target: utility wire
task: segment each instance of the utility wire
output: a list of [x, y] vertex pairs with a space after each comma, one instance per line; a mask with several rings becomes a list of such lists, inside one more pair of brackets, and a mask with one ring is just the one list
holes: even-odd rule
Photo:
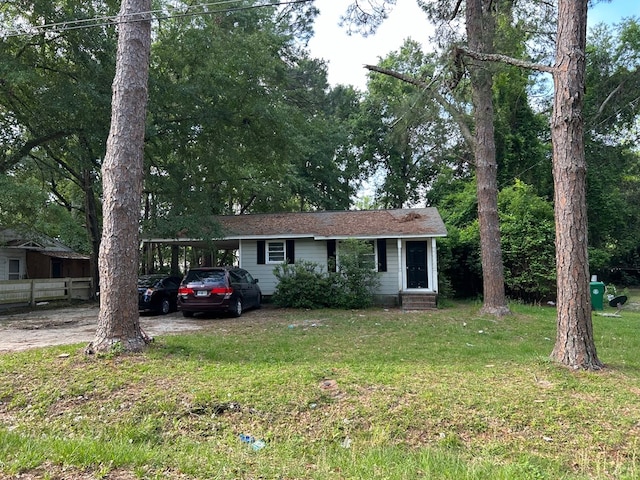
[[154, 10], [123, 15], [92, 17], [94, 18], [72, 20], [41, 25], [27, 26], [22, 29], [16, 28], [10, 30], [0, 31], [0, 38], [36, 35], [49, 32], [58, 33], [71, 30], [91, 28], [151, 20], [159, 20], [225, 13], [268, 7], [292, 5], [312, 2], [314, 0], [286, 0], [275, 3], [266, 3], [222, 8], [214, 10], [204, 10], [210, 7], [219, 7], [231, 4], [237, 4], [239, 0], [222, 0], [220, 1], [187, 6], [185, 11], [167, 14], [165, 10]]

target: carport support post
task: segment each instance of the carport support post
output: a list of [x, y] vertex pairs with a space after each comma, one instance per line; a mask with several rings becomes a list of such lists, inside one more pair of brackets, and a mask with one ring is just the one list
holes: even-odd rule
[[30, 306], [35, 308], [36, 304], [36, 295], [35, 282], [32, 278], [30, 281]]
[[180, 273], [179, 264], [179, 246], [177, 245], [171, 245], [171, 273], [175, 275]]
[[146, 245], [145, 243], [146, 248], [145, 253], [145, 274], [148, 274], [153, 272], [153, 246], [155, 246], [151, 243], [147, 243]]

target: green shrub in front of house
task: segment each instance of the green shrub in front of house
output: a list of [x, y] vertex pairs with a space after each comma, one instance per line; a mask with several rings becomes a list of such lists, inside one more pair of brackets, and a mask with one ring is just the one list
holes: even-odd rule
[[271, 298], [272, 303], [282, 307], [301, 308], [307, 308], [312, 309], [321, 308], [327, 305], [328, 299], [331, 293], [327, 291], [329, 286], [328, 276], [322, 273], [318, 264], [307, 261], [299, 261], [294, 264], [280, 264], [274, 268], [274, 274], [278, 280], [278, 284], [274, 293]]
[[374, 294], [380, 283], [378, 274], [375, 270], [375, 265], [367, 254], [369, 249], [363, 242], [356, 240], [341, 241], [340, 248], [340, 257], [336, 272], [323, 272], [322, 267], [316, 263], [308, 261], [299, 261], [294, 264], [282, 264], [274, 267], [274, 274], [279, 282], [271, 299], [273, 303], [281, 307], [300, 308], [366, 308], [373, 304]]

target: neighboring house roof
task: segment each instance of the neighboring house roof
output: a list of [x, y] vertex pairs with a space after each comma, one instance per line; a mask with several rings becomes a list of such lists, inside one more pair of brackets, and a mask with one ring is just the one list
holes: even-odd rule
[[55, 258], [78, 259], [89, 259], [89, 256], [74, 252], [71, 248], [52, 238], [41, 234], [31, 236], [26, 234], [19, 233], [13, 230], [0, 228], [0, 248], [17, 249], [33, 251]]
[[[320, 238], [346, 238], [350, 237], [367, 238], [441, 237], [447, 234], [445, 226], [436, 208], [412, 208], [408, 209], [331, 211], [255, 214], [216, 217], [227, 239], [266, 238], [299, 238], [303, 237]], [[179, 237], [186, 240], [188, 234]]]

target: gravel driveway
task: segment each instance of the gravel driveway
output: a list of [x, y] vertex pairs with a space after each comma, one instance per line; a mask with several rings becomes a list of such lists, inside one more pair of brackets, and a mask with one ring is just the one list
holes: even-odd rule
[[[92, 304], [83, 306], [54, 309], [45, 309], [13, 314], [0, 313], [0, 352], [17, 351], [36, 347], [91, 342], [96, 332], [98, 312], [98, 305]], [[141, 326], [146, 333], [152, 336], [162, 335], [167, 333], [201, 329], [210, 324], [210, 320], [193, 318], [187, 319], [183, 318], [181, 313], [175, 312], [167, 315], [141, 315], [140, 320]]]

